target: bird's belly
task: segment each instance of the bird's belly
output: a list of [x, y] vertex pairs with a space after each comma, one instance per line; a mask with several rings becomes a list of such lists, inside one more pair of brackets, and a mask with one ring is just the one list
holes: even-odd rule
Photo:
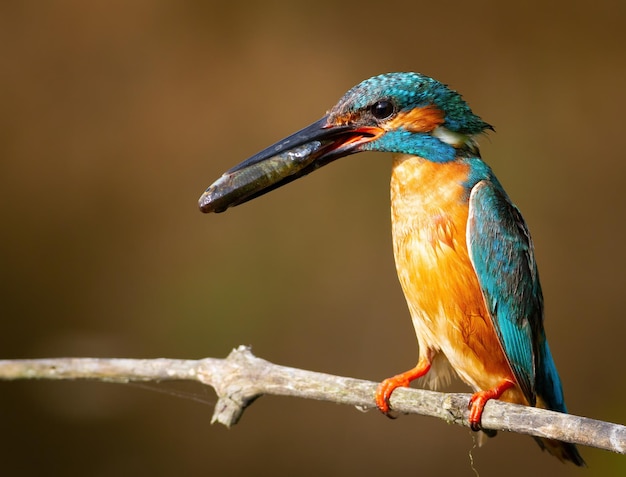
[[[392, 177], [392, 214], [394, 253], [399, 279], [409, 307], [420, 348], [420, 356], [437, 362], [436, 356], [442, 352], [451, 366], [463, 380], [476, 390], [492, 389], [504, 379], [515, 380], [505, 356], [486, 308], [480, 286], [467, 252], [466, 231], [468, 206], [463, 185], [467, 172], [462, 164], [435, 164], [409, 156], [402, 156], [395, 159]], [[503, 399], [521, 402], [519, 393], [515, 389]]]

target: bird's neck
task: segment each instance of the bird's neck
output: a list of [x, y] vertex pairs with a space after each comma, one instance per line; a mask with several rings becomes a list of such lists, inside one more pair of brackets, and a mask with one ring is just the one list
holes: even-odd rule
[[395, 154], [393, 160], [391, 183], [391, 198], [392, 208], [404, 208], [409, 216], [417, 214], [440, 214], [441, 211], [460, 203], [466, 206], [469, 195], [469, 189], [474, 185], [467, 181], [471, 176], [472, 166], [470, 162], [462, 159], [445, 162], [434, 162], [418, 156], [403, 154]]

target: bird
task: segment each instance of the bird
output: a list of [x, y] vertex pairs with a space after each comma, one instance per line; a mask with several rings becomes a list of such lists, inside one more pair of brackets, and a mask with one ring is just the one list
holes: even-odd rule
[[[561, 382], [545, 333], [543, 298], [531, 236], [523, 217], [479, 152], [478, 138], [494, 128], [477, 116], [459, 93], [437, 79], [415, 72], [398, 72], [376, 75], [354, 86], [321, 119], [265, 149], [222, 174], [202, 195], [198, 203], [202, 212], [223, 212], [304, 176], [333, 161], [352, 154], [368, 151], [393, 153], [390, 185], [393, 252], [399, 281], [407, 302], [418, 343], [417, 365], [380, 383], [375, 395], [375, 404], [384, 414], [391, 415], [390, 399], [394, 390], [422, 377], [433, 388], [455, 374], [474, 390], [468, 405], [470, 428], [480, 430], [483, 410], [487, 401], [494, 399], [567, 413]], [[575, 444], [535, 437], [541, 448], [560, 459], [581, 466], [586, 465]]]

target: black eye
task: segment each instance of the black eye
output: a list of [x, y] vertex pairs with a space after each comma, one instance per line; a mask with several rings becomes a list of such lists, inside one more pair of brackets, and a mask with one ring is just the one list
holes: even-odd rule
[[393, 115], [395, 111], [394, 105], [391, 101], [387, 100], [380, 100], [375, 103], [370, 107], [370, 111], [373, 116], [377, 119], [382, 120], [387, 119]]

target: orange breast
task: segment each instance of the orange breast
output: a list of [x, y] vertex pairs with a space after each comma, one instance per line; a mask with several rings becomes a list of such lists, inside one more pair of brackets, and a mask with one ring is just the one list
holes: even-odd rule
[[[391, 185], [391, 200], [394, 253], [398, 275], [409, 307], [420, 348], [420, 357], [436, 358], [441, 353], [462, 379], [476, 390], [491, 389], [504, 379], [515, 380], [501, 347], [485, 305], [478, 281], [468, 255], [466, 236], [468, 205], [463, 183], [468, 178], [468, 165], [459, 162], [435, 163], [413, 156], [399, 155], [394, 158]], [[516, 386], [504, 394], [503, 399], [522, 403], [526, 402], [520, 390]]]

